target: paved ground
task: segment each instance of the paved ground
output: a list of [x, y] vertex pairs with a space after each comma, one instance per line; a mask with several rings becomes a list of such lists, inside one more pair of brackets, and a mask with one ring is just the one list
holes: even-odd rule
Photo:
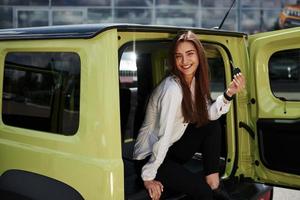
[[273, 200], [300, 200], [300, 190], [293, 190], [281, 188], [276, 188], [278, 187], [274, 188], [274, 193]]

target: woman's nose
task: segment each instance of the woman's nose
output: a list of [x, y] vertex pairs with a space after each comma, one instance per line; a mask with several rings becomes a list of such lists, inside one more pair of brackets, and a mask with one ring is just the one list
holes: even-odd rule
[[188, 60], [186, 56], [182, 56], [182, 61], [181, 59], [183, 66], [185, 63], [186, 65]]

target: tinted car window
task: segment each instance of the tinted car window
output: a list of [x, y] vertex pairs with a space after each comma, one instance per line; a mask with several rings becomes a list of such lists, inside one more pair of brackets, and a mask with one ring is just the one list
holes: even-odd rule
[[5, 124], [18, 127], [66, 135], [73, 135], [77, 131], [79, 122], [79, 105], [80, 83], [80, 60], [78, 54], [65, 52], [63, 53], [49, 53], [31, 52], [29, 53], [11, 53], [7, 54], [5, 61], [2, 104], [2, 119]]
[[270, 83], [271, 89], [275, 96], [283, 100], [300, 100], [300, 49], [289, 50], [281, 51], [274, 53], [271, 57], [269, 61], [269, 71]]

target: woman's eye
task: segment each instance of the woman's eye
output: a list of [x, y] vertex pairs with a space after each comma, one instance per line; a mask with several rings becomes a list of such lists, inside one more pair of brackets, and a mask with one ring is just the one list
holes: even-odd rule
[[191, 52], [190, 52], [186, 55], [191, 56], [195, 53]]

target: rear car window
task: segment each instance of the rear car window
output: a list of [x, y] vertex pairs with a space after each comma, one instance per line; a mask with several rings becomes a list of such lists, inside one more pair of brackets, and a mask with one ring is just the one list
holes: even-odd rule
[[271, 90], [276, 97], [282, 100], [289, 100], [300, 101], [300, 49], [294, 49], [281, 51], [275, 53], [270, 57], [269, 64], [269, 73]]
[[7, 54], [5, 60], [2, 99], [2, 119], [4, 124], [17, 127], [65, 135], [74, 135], [78, 129], [79, 123], [80, 79], [80, 59], [78, 54], [70, 52], [16, 52]]

